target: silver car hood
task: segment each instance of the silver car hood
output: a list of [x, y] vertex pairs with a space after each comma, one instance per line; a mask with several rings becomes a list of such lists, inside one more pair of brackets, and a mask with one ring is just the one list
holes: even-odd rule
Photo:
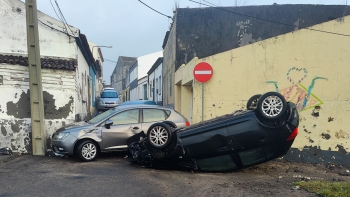
[[63, 132], [64, 131], [71, 132], [75, 131], [79, 131], [83, 129], [89, 128], [90, 127], [94, 127], [93, 125], [88, 123], [84, 121], [82, 121], [78, 122], [72, 123], [58, 129], [55, 133]]

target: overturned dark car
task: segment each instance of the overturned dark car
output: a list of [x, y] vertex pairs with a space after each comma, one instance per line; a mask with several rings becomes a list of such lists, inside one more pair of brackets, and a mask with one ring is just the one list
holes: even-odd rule
[[224, 115], [213, 119], [204, 121], [184, 128], [172, 128], [165, 123], [156, 123], [151, 126], [146, 133], [142, 132], [129, 138], [128, 141], [128, 147], [133, 161], [145, 166], [156, 167], [165, 167], [174, 166], [191, 168], [192, 170], [211, 171], [225, 171], [238, 169], [262, 163], [285, 155], [293, 143], [298, 133], [299, 117], [295, 103], [287, 102], [282, 95], [276, 92], [268, 92], [256, 98], [248, 100], [248, 109], [235, 111], [231, 114]]

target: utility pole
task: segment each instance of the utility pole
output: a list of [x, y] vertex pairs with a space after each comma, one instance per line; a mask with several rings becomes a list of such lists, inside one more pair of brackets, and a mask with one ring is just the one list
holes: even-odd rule
[[29, 76], [30, 98], [31, 119], [32, 129], [32, 149], [33, 155], [40, 155], [44, 156], [46, 152], [46, 139], [44, 111], [43, 101], [42, 82], [41, 64], [40, 59], [39, 37], [37, 15], [37, 7], [36, 0], [25, 0], [26, 12], [27, 44], [28, 52]]

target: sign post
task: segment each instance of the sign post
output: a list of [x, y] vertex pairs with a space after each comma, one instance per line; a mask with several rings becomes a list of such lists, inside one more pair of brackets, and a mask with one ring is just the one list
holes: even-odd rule
[[204, 83], [210, 80], [213, 74], [213, 70], [210, 64], [209, 64], [205, 62], [200, 62], [202, 63], [198, 63], [194, 68], [193, 73], [194, 77], [198, 82], [202, 83], [202, 122], [204, 119]]

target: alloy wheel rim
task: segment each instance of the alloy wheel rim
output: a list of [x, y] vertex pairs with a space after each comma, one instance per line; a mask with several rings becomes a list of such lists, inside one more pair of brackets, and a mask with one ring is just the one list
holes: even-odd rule
[[262, 105], [262, 111], [265, 116], [270, 117], [275, 117], [280, 114], [283, 108], [283, 104], [282, 99], [277, 96], [269, 96], [263, 100]]
[[97, 152], [96, 147], [94, 144], [90, 143], [86, 143], [82, 148], [82, 155], [85, 159], [90, 160], [94, 158], [95, 158]]
[[161, 146], [165, 144], [168, 140], [168, 133], [166, 129], [164, 127], [160, 126], [157, 126], [153, 128], [152, 129], [150, 132], [150, 142], [156, 146]]

